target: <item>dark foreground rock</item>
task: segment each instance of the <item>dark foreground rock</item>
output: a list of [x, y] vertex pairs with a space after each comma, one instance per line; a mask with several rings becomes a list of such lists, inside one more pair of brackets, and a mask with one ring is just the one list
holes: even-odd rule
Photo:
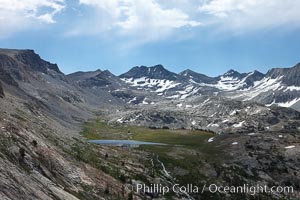
[[1, 82], [0, 83], [0, 98], [3, 98], [4, 96], [4, 92]]

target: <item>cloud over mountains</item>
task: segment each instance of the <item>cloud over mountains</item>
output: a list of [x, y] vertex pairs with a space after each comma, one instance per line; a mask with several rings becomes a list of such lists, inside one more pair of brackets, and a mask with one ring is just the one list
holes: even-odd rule
[[[269, 29], [288, 26], [290, 28], [299, 27], [299, 15], [300, 2], [292, 0], [278, 0], [274, 1], [264, 0], [193, 0], [180, 1], [150, 0], [75, 0], [70, 1], [60, 0], [0, 0], [0, 37], [10, 36], [11, 34], [34, 27], [47, 24], [58, 24], [57, 28], [62, 32], [69, 32], [69, 35], [100, 34], [104, 32], [113, 33], [114, 36], [121, 37], [131, 37], [144, 40], [147, 42], [159, 40], [170, 36], [174, 33], [180, 34], [180, 30], [187, 29], [197, 35], [201, 34], [202, 30], [214, 29], [242, 33], [264, 29]], [[71, 23], [61, 23], [60, 18], [70, 22]], [[73, 10], [80, 12], [80, 15], [74, 14]]]

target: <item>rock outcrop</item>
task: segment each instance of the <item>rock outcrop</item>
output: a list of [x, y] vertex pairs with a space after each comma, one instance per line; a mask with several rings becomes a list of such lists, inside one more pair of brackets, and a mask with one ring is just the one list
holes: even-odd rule
[[4, 92], [1, 82], [0, 83], [0, 98], [3, 98], [4, 96]]

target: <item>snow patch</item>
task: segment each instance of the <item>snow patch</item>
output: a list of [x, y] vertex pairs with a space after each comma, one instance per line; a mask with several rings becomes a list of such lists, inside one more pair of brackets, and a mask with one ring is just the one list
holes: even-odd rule
[[143, 77], [135, 79], [133, 78], [122, 78], [121, 80], [128, 84], [129, 84], [134, 87], [143, 87], [147, 88], [156, 89], [155, 92], [160, 93], [161, 96], [162, 94], [162, 92], [175, 87], [181, 84], [174, 81], [163, 79], [151, 79], [146, 77]]
[[297, 91], [300, 91], [300, 87], [296, 86], [289, 86], [283, 91], [285, 92], [289, 90], [290, 91], [295, 91], [293, 90]]
[[234, 110], [228, 115], [232, 116], [238, 113], [240, 110]]
[[214, 141], [214, 137], [212, 137], [208, 139], [209, 144], [210, 143]]
[[296, 103], [300, 100], [300, 98], [296, 98], [292, 100], [284, 103], [284, 102], [281, 103], [277, 103], [278, 106], [285, 107], [290, 107]]
[[296, 147], [293, 145], [285, 147], [285, 149], [291, 149]]
[[238, 127], [242, 127], [242, 126], [245, 121], [241, 121], [243, 122], [239, 122], [238, 124], [234, 124], [233, 127], [238, 128]]
[[182, 107], [183, 105], [184, 104], [180, 103], [175, 106], [179, 107]]
[[148, 99], [146, 98], [145, 97], [142, 103], [142, 104], [146, 105], [150, 104], [146, 101]]
[[[264, 77], [262, 80], [254, 82], [254, 86], [251, 88], [242, 91], [246, 91], [242, 94], [246, 96], [247, 97], [243, 100], [251, 100], [256, 97], [260, 95], [262, 93], [267, 92], [271, 90], [276, 91], [274, 90], [278, 90], [281, 86], [282, 88], [281, 78], [282, 80], [283, 76], [280, 76], [280, 77], [273, 79], [270, 77]], [[251, 92], [248, 91], [251, 89]]]
[[215, 84], [206, 84], [202, 83], [201, 85], [206, 86], [214, 87], [220, 90], [227, 91], [231, 91], [238, 90], [246, 86], [246, 79], [254, 73], [255, 72], [252, 72], [250, 73], [242, 79], [235, 78], [230, 76], [221, 76], [219, 81]]
[[211, 123], [208, 125], [206, 126], [208, 127], [219, 127], [219, 124], [215, 124]]
[[117, 120], [117, 122], [122, 123], [124, 122], [123, 119], [124, 118], [121, 118]]
[[129, 101], [128, 104], [132, 103], [132, 102], [137, 100], [137, 97], [135, 97]]

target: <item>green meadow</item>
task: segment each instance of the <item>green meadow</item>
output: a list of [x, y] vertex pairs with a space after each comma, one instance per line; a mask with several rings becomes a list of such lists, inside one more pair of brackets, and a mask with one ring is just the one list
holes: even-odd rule
[[159, 157], [159, 158], [164, 164], [167, 170], [172, 173], [178, 182], [182, 184], [192, 183], [197, 184], [203, 183], [209, 179], [206, 172], [208, 166], [218, 166], [222, 161], [229, 158], [223, 151], [223, 145], [216, 142], [208, 143], [208, 139], [215, 136], [213, 133], [195, 130], [152, 129], [147, 127], [133, 126], [129, 126], [117, 123], [108, 123], [106, 120], [98, 119], [85, 123], [81, 135], [88, 140], [107, 139], [126, 140], [128, 139], [141, 141], [163, 143], [168, 145], [164, 146], [150, 145], [141, 145], [138, 150], [150, 152]]

